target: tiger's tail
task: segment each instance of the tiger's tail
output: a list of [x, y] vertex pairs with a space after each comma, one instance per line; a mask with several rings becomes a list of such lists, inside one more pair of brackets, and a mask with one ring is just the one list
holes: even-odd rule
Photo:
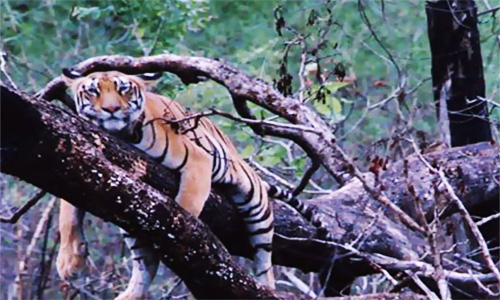
[[318, 232], [322, 238], [330, 239], [331, 237], [328, 229], [317, 212], [315, 208], [309, 205], [298, 199], [289, 191], [283, 189], [279, 187], [269, 185], [268, 190], [268, 196], [270, 197], [279, 199], [290, 205], [308, 221], [314, 226], [318, 229]]

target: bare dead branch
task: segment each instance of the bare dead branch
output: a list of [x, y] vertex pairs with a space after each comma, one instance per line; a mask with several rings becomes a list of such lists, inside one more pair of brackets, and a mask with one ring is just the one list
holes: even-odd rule
[[282, 129], [287, 130], [292, 130], [309, 132], [319, 134], [318, 130], [304, 126], [291, 124], [287, 124], [263, 120], [259, 120], [249, 119], [238, 117], [226, 112], [214, 108], [209, 109], [198, 113], [191, 114], [181, 119], [175, 120], [168, 119], [164, 118], [156, 118], [149, 121], [153, 122], [157, 120], [162, 120], [169, 124], [177, 124], [194, 119], [195, 121], [193, 128], [187, 128], [182, 130], [181, 133], [182, 134], [192, 130], [198, 126], [198, 123], [201, 118], [215, 115], [219, 115], [229, 119], [247, 124], [261, 125], [265, 125]]
[[459, 199], [448, 180], [442, 169], [437, 169], [434, 167], [423, 157], [414, 140], [410, 140], [416, 153], [421, 161], [425, 164], [427, 168], [433, 172], [438, 174], [441, 179], [441, 182], [444, 186], [445, 191], [448, 197], [458, 209], [461, 215], [465, 220], [479, 245], [483, 257], [488, 267], [492, 272], [495, 276], [498, 283], [500, 284], [500, 273], [498, 269], [492, 259], [487, 245], [479, 229], [477, 224], [475, 223], [460, 199]]
[[316, 160], [312, 160], [312, 162], [311, 166], [307, 169], [300, 182], [298, 186], [294, 189], [292, 193], [294, 196], [298, 196], [305, 188], [314, 174], [319, 168], [320, 167], [320, 163]]
[[46, 207], [42, 213], [37, 225], [35, 231], [27, 248], [24, 257], [19, 261], [18, 268], [18, 273], [16, 277], [16, 282], [21, 282], [24, 276], [28, 275], [30, 259], [32, 258], [32, 253], [35, 248], [37, 244], [38, 240], [42, 234], [44, 226], [50, 217], [50, 215], [56, 203], [57, 198], [53, 197]]
[[500, 284], [500, 273], [498, 269], [492, 259], [487, 245], [480, 231], [460, 199], [458, 198], [449, 182], [444, 173], [442, 169], [438, 171], [446, 190], [449, 197], [457, 207], [460, 213], [467, 223], [474, 236], [480, 247], [483, 258], [485, 260], [488, 267], [495, 275], [498, 283]]
[[478, 227], [483, 225], [495, 219], [496, 219], [500, 218], [500, 213], [496, 213], [488, 217], [483, 218], [480, 220], [476, 222], [476, 224]]
[[435, 293], [423, 283], [421, 279], [412, 272], [410, 271], [406, 271], [405, 273], [409, 275], [412, 279], [418, 286], [418, 287], [422, 289], [430, 300], [439, 300], [439, 299]]
[[[17, 90], [18, 88], [17, 86], [12, 79], [6, 69], [6, 60], [7, 54], [4, 50], [0, 50], [0, 71], [4, 74], [7, 79], [9, 85], [15, 89]], [[1, 79], [0, 81], [1, 83]]]
[[498, 7], [493, 7], [481, 12], [477, 13], [477, 15], [478, 17], [485, 14], [492, 13], [496, 12], [496, 11], [500, 10], [500, 6], [496, 6]]
[[17, 222], [23, 214], [24, 215], [31, 208], [42, 198], [47, 194], [45, 191], [41, 190], [32, 198], [20, 208], [10, 217], [0, 217], [0, 222], [3, 223], [9, 223], [13, 224]]

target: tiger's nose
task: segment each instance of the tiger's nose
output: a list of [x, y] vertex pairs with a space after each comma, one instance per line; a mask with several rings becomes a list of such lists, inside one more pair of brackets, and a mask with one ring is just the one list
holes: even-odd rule
[[121, 107], [119, 106], [110, 106], [106, 107], [102, 107], [103, 110], [107, 112], [112, 114], [118, 111]]

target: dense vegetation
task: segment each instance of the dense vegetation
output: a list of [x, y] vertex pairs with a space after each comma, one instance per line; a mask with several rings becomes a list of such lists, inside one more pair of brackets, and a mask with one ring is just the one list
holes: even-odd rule
[[[277, 84], [291, 75], [291, 92], [309, 98], [311, 103], [334, 128], [341, 144], [366, 168], [368, 155], [377, 155], [394, 159], [400, 158], [410, 151], [402, 139], [407, 133], [418, 134], [429, 142], [437, 141], [436, 116], [430, 79], [430, 59], [424, 2], [419, 0], [397, 1], [362, 1], [362, 6], [356, 1], [169, 1], [157, 0], [141, 1], [122, 0], [108, 1], [53, 1], [8, 0], [0, 3], [2, 55], [6, 61], [4, 69], [21, 90], [35, 92], [60, 73], [61, 69], [93, 56], [108, 54], [123, 54], [137, 56], [158, 54], [167, 52], [220, 59], [250, 74]], [[1, 299], [17, 299], [22, 291], [34, 298], [40, 286], [45, 286], [45, 299], [61, 298], [60, 282], [52, 262], [57, 243], [56, 222], [47, 222], [46, 237], [33, 235], [45, 203], [32, 210], [14, 226], [1, 224]], [[305, 154], [290, 142], [256, 136], [245, 126], [226, 119], [213, 117], [217, 122], [237, 143], [242, 155], [281, 176], [293, 185], [297, 185], [309, 162]], [[109, 294], [122, 289], [128, 278], [130, 268], [115, 226], [89, 217], [86, 232], [89, 243], [91, 266], [86, 280], [95, 282], [89, 286]], [[176, 76], [166, 74], [157, 87], [158, 91], [175, 99], [196, 112], [212, 106], [228, 111], [233, 111], [231, 100], [226, 91], [213, 82], [184, 86]], [[500, 92], [498, 21], [493, 14], [482, 14], [479, 19], [487, 98], [498, 99]], [[28, 199], [37, 189], [2, 174], [1, 178], [2, 214]], [[169, 271], [163, 268], [150, 292], [156, 298], [175, 287], [174, 296], [186, 293]], [[30, 241], [35, 243], [27, 273], [20, 278], [24, 285], [16, 286], [15, 278], [18, 274], [17, 261], [25, 258]], [[322, 172], [318, 172], [308, 190], [334, 189], [334, 182]], [[390, 95], [394, 89], [404, 83], [407, 95], [372, 109], [366, 109]], [[494, 127], [499, 129], [500, 111], [495, 109], [490, 116]], [[487, 10], [483, 1], [477, 1], [479, 11]], [[307, 44], [309, 51], [302, 53], [301, 42]], [[301, 71], [305, 76], [305, 82], [299, 81]], [[343, 83], [338, 82], [338, 77], [345, 77]]]

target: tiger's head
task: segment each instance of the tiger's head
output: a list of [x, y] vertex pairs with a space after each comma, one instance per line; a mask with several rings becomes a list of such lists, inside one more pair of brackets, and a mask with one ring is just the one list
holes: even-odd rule
[[139, 75], [128, 75], [117, 71], [99, 72], [92, 73], [85, 76], [73, 70], [67, 69], [63, 69], [63, 80], [67, 85], [71, 87], [74, 98], [77, 113], [84, 118], [94, 123], [109, 132], [121, 135], [130, 135], [141, 118], [145, 109], [145, 94], [147, 86], [152, 84], [161, 77], [162, 73], [147, 73]]

